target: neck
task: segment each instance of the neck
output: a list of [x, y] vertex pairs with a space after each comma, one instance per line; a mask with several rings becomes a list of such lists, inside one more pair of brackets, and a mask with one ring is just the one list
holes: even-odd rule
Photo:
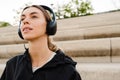
[[44, 36], [42, 37], [41, 38], [34, 41], [29, 41], [29, 51], [32, 61], [33, 66], [37, 66], [41, 64], [43, 64], [39, 62], [44, 62], [48, 60], [52, 53], [52, 52], [53, 51], [49, 50], [47, 42], [47, 35], [46, 37]]

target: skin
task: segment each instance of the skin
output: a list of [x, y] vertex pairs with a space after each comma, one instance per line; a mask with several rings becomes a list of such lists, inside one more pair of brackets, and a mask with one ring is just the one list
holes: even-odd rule
[[47, 24], [44, 16], [41, 10], [38, 9], [34, 7], [29, 7], [31, 8], [28, 8], [22, 12], [21, 17], [21, 23], [22, 23], [20, 28], [23, 36], [26, 41], [27, 39], [29, 46], [29, 53], [31, 57], [32, 62], [32, 66], [35, 67], [39, 67], [44, 65], [51, 56], [52, 55], [52, 51], [50, 50], [49, 50], [47, 42], [47, 39], [48, 35], [46, 33], [46, 24]]

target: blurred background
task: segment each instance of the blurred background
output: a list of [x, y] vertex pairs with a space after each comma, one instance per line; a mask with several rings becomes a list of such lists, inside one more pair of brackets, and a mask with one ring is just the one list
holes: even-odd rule
[[11, 0], [13, 1], [7, 0], [1, 0], [0, 5], [0, 57], [0, 77], [4, 69], [5, 65], [7, 61], [8, 60], [14, 56], [21, 54], [24, 52], [24, 44], [28, 45], [26, 41], [20, 39], [17, 33], [18, 29], [19, 22], [19, 18], [21, 11], [25, 6], [34, 4], [41, 5], [46, 5], [52, 8], [54, 11], [56, 15], [57, 20], [58, 28], [57, 34], [55, 36], [51, 36], [51, 38], [53, 38], [55, 44], [56, 44], [69, 56], [78, 63], [77, 65], [77, 69], [79, 73], [80, 73], [83, 80], [120, 80], [120, 28], [120, 0], [58, 0], [27, 0]]
[[12, 1], [6, 0], [1, 0], [0, 7], [1, 12], [0, 15], [0, 21], [3, 21], [8, 22], [13, 25], [16, 21], [15, 22], [15, 17], [18, 16], [19, 13], [25, 5], [38, 4], [38, 5], [43, 4], [51, 7], [55, 10], [53, 11], [58, 11], [65, 8], [68, 9], [68, 8], [70, 9], [71, 7], [72, 11], [76, 11], [73, 9], [77, 8], [75, 7], [77, 4], [77, 7], [81, 8], [80, 7], [81, 2], [89, 3], [88, 4], [83, 6], [86, 6], [86, 9], [89, 5], [88, 11], [89, 10], [90, 10], [89, 8], [93, 8], [92, 12], [90, 13], [99, 13], [113, 10], [117, 10], [120, 9], [120, 0], [59, 0], [61, 1], [55, 0], [43, 0], [45, 1], [41, 0], [19, 0], [21, 1], [13, 0]]

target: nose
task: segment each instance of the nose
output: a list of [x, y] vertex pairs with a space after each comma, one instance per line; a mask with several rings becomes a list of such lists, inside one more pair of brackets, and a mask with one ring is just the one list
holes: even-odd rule
[[23, 21], [23, 25], [28, 24], [30, 23], [28, 18], [25, 18]]
[[29, 24], [29, 22], [30, 24], [29, 19], [26, 18], [22, 21], [20, 21], [20, 25], [19, 26], [21, 30], [23, 27], [24, 26]]

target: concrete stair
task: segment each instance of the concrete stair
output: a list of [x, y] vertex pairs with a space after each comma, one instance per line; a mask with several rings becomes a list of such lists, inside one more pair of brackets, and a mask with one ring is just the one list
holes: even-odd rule
[[[116, 38], [112, 38], [94, 39], [80, 40], [64, 41], [60, 41], [55, 43], [59, 46], [57, 47], [59, 47], [64, 50], [66, 54], [72, 57], [86, 57], [97, 56], [95, 57], [100, 56], [110, 56], [108, 57], [114, 56], [118, 56], [120, 55], [119, 50], [120, 52], [120, 38], [118, 37]], [[19, 54], [23, 53], [24, 49], [24, 45], [19, 43], [20, 44], [11, 44], [12, 42], [8, 45], [7, 44], [5, 45], [1, 45], [0, 48], [0, 58], [7, 58], [12, 57]], [[26, 43], [25, 43], [26, 45], [28, 44]], [[19, 46], [19, 50], [18, 48]]]
[[[113, 12], [107, 13], [97, 14], [89, 16], [79, 17], [74, 18], [57, 20], [58, 24], [58, 31], [56, 35], [55, 36], [51, 36], [51, 38], [53, 38], [55, 42], [53, 42], [59, 46], [66, 54], [66, 55], [71, 56], [77, 63], [78, 61], [77, 69], [80, 73], [83, 79], [84, 80], [120, 80], [119, 74], [120, 72], [120, 27], [120, 11], [116, 11], [118, 12]], [[24, 45], [25, 43], [27, 47], [27, 42], [20, 39], [17, 34], [18, 27], [14, 26], [8, 26], [10, 27], [1, 28], [0, 31], [1, 32], [0, 37], [0, 76], [5, 66], [6, 61], [12, 57], [16, 55], [20, 54], [24, 52]]]
[[120, 68], [120, 64], [116, 63], [78, 63], [77, 68], [78, 70], [81, 74], [82, 80], [120, 80], [120, 70], [119, 72]]

